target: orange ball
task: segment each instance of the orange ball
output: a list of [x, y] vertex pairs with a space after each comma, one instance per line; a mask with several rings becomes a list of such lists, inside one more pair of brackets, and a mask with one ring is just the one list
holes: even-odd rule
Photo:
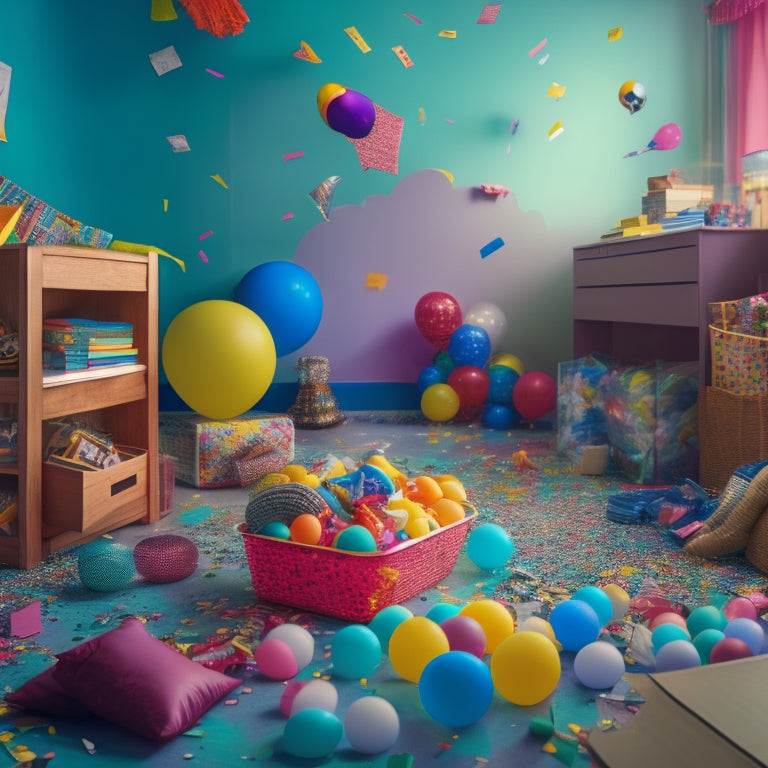
[[291, 541], [299, 543], [315, 545], [319, 543], [322, 533], [322, 525], [320, 521], [314, 514], [308, 513], [304, 513], [297, 516], [292, 522], [289, 528]]

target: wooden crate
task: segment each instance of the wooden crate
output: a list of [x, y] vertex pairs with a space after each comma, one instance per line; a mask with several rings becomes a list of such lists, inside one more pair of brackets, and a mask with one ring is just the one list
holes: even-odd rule
[[56, 529], [82, 532], [108, 519], [113, 512], [128, 503], [144, 497], [147, 491], [147, 451], [118, 445], [118, 450], [121, 459], [120, 463], [106, 469], [82, 470], [47, 462], [43, 462], [43, 523]]

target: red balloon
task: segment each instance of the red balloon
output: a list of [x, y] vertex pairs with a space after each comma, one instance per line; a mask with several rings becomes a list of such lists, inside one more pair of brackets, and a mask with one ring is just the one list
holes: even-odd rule
[[513, 404], [522, 418], [532, 420], [540, 418], [555, 409], [557, 402], [557, 385], [554, 379], [546, 373], [535, 371], [522, 374], [513, 387]]
[[748, 644], [744, 641], [735, 637], [725, 637], [717, 642], [711, 649], [709, 662], [712, 664], [752, 657], [754, 655]]
[[475, 366], [468, 365], [456, 367], [449, 375], [447, 382], [457, 393], [462, 411], [471, 409], [484, 403], [488, 396], [490, 385], [489, 375], [485, 370]]
[[462, 325], [462, 312], [459, 304], [456, 299], [449, 294], [442, 292], [431, 292], [422, 296], [417, 302], [414, 313], [416, 325], [421, 334], [440, 351], [446, 350], [453, 332]]

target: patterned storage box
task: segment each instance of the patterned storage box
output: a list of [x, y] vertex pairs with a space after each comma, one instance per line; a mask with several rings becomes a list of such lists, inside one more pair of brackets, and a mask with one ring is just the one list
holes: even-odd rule
[[176, 480], [201, 488], [215, 488], [240, 485], [241, 481], [235, 473], [235, 462], [251, 445], [269, 442], [271, 450], [260, 455], [267, 473], [291, 462], [294, 456], [294, 426], [290, 417], [282, 414], [271, 414], [252, 411], [227, 421], [213, 421], [196, 413], [180, 412], [164, 412], [159, 415], [159, 440], [160, 452], [173, 457], [176, 461], [175, 472]]

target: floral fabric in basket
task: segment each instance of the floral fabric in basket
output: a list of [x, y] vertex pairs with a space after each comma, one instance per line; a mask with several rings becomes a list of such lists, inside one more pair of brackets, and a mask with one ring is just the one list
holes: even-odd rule
[[711, 355], [711, 371], [712, 385], [736, 395], [758, 395], [768, 393], [768, 338], [725, 331], [710, 325]]

